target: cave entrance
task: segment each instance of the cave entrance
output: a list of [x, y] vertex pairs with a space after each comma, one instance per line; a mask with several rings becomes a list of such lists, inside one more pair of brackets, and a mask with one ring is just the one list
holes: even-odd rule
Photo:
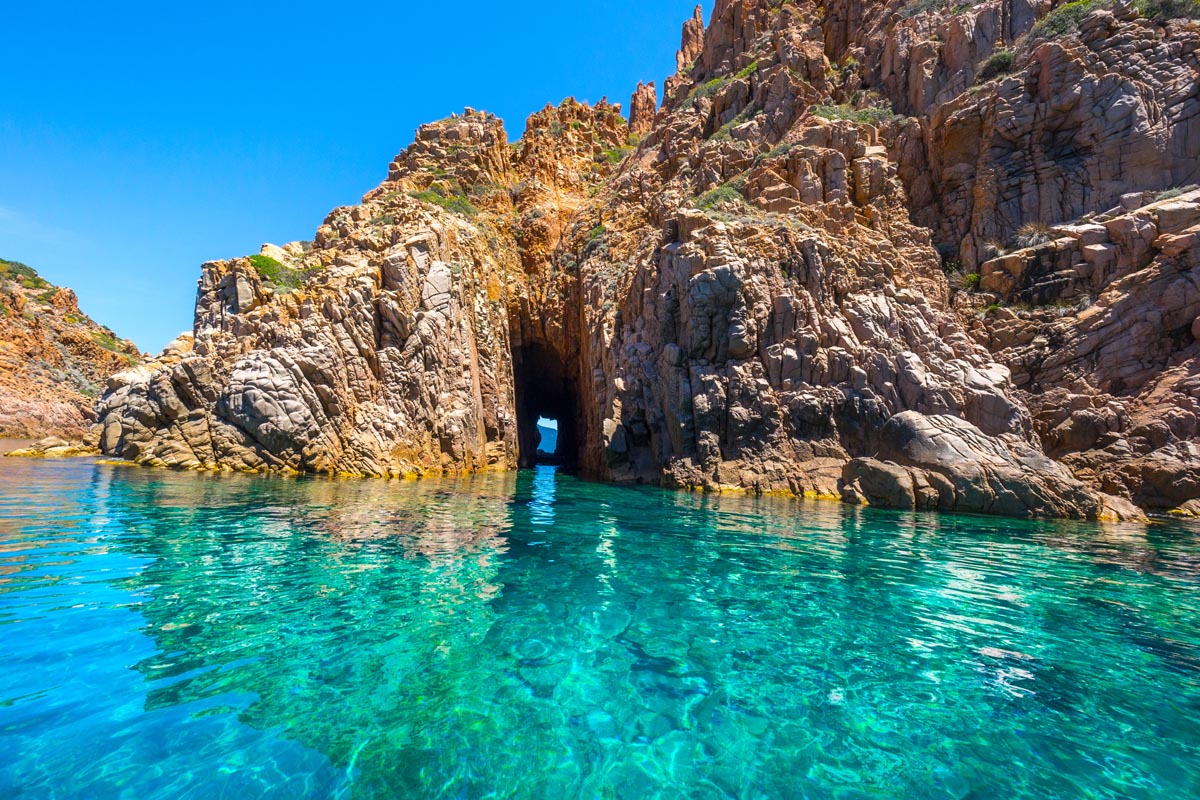
[[513, 349], [520, 457], [519, 464], [523, 469], [542, 464], [557, 465], [569, 470], [577, 469], [579, 461], [579, 447], [578, 430], [580, 414], [573, 374], [568, 371], [563, 358], [547, 346], [533, 342]]

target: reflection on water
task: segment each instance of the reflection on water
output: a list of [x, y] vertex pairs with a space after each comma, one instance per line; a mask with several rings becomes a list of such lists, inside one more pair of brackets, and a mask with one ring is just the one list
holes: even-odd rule
[[69, 462], [0, 463], [0, 740], [0, 796], [43, 797], [1179, 797], [1200, 795], [1200, 536], [1178, 525], [1104, 527], [878, 512], [760, 498], [714, 497], [588, 485], [547, 468], [512, 475], [404, 483], [201, 476]]
[[34, 443], [34, 440], [24, 439], [0, 438], [0, 455], [16, 450], [25, 448]]

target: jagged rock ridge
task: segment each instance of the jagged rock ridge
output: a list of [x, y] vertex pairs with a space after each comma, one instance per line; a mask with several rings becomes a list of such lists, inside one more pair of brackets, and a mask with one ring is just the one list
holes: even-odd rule
[[[333, 211], [312, 242], [265, 248], [259, 256], [203, 265], [194, 331], [153, 361], [114, 377], [100, 405], [104, 450], [150, 464], [403, 475], [513, 467], [532, 458], [538, 416], [558, 418], [564, 450], [588, 477], [702, 488], [808, 493], [895, 505], [1025, 515], [1136, 516], [1133, 498], [1156, 509], [1128, 480], [1055, 463], [1043, 454], [1054, 410], [1038, 399], [1059, 389], [1102, 406], [1104, 389], [1084, 367], [1035, 386], [985, 308], [1014, 301], [988, 291], [1002, 270], [966, 275], [997, 253], [979, 244], [1051, 214], [1076, 216], [1092, 203], [1183, 180], [1191, 114], [1185, 81], [1197, 25], [1144, 19], [1126, 5], [1092, 15], [1070, 37], [1048, 38], [1035, 26], [1055, 17], [1052, 3], [999, 0], [975, 4], [719, 1], [706, 31], [700, 12], [685, 25], [677, 75], [667, 78], [663, 107], [653, 112], [653, 85], [638, 86], [627, 125], [616, 106], [566, 102], [531, 116], [522, 140], [510, 146], [500, 120], [474, 110], [424, 127], [361, 205]], [[1174, 115], [1108, 129], [1103, 145], [1069, 160], [1053, 149], [1027, 160], [1014, 154], [1053, 131], [1055, 147], [1097, 134], [1058, 72], [1135, 74], [1151, 67], [1177, 75], [1180, 85], [1152, 95]], [[1187, 227], [1156, 245], [1177, 272], [1195, 269]], [[1147, 95], [1104, 79], [1085, 84], [1089, 104]], [[1100, 176], [1106, 148], [1141, 159], [1128, 176]], [[1147, 381], [1194, 343], [1190, 329], [1146, 366]], [[1121, 273], [1089, 270], [1087, 292], [1102, 294]], [[1099, 29], [1123, 44], [1120, 58], [1088, 44]], [[1172, 433], [1181, 465], [1196, 430], [1185, 425]], [[1014, 267], [1010, 290], [1026, 291], [1025, 273]], [[987, 80], [1002, 49], [1006, 73]], [[1082, 314], [1065, 333], [1087, 336]], [[1072, 466], [1071, 453], [1055, 444], [1052, 454]], [[1197, 314], [1186, 301], [1171, 318]]]

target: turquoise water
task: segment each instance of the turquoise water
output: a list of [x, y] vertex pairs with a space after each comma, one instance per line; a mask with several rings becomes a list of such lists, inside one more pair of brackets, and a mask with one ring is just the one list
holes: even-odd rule
[[546, 469], [507, 476], [410, 484], [204, 476], [92, 464], [0, 460], [0, 797], [7, 798], [988, 798], [1183, 798], [1200, 796], [1200, 533], [1177, 525], [1106, 527], [878, 512], [771, 499], [708, 497], [586, 484]]

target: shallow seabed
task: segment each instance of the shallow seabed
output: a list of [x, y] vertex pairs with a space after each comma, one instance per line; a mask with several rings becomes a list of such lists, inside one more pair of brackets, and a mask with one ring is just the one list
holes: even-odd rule
[[712, 497], [587, 484], [545, 468], [516, 475], [411, 483], [206, 476], [65, 461], [0, 460], [0, 798], [716, 798], [1179, 798], [1200, 796], [1200, 533], [1181, 525], [1101, 526], [894, 513], [765, 498]]

